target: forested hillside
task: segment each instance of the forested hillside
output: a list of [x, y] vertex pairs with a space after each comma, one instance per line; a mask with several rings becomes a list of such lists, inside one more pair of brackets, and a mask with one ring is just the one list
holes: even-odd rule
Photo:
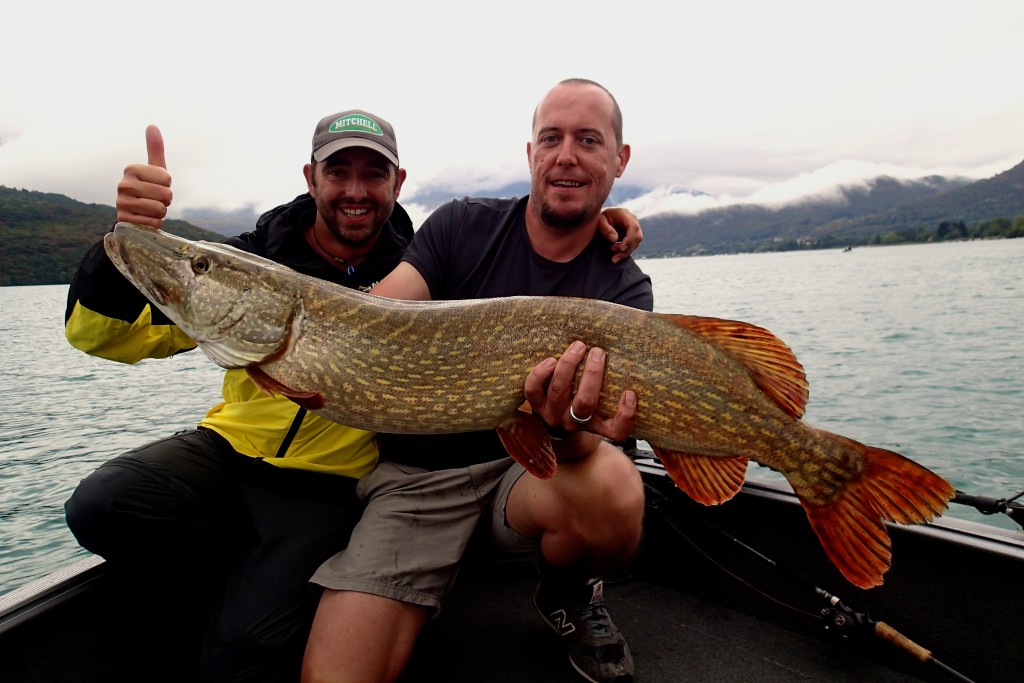
[[[0, 286], [23, 285], [68, 284], [85, 251], [111, 228], [116, 219], [116, 209], [111, 206], [81, 203], [62, 195], [7, 188], [0, 185]], [[169, 220], [164, 224], [167, 230], [184, 237], [220, 242], [224, 237], [182, 221]]]

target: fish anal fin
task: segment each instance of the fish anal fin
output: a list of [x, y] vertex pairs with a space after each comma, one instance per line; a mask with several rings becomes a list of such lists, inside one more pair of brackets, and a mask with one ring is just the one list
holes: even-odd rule
[[270, 376], [258, 366], [250, 366], [246, 368], [246, 373], [259, 388], [270, 396], [285, 396], [297, 404], [311, 411], [316, 411], [323, 407], [324, 401], [322, 394], [316, 391], [308, 392], [301, 392], [293, 390]]
[[951, 484], [926, 468], [895, 452], [862, 444], [842, 436], [821, 431], [829, 438], [838, 439], [861, 451], [865, 463], [862, 471], [842, 487], [837, 494], [827, 501], [807, 500], [797, 491], [811, 525], [831, 561], [853, 585], [866, 589], [880, 585], [891, 562], [891, 544], [884, 522], [889, 521], [902, 524], [927, 523], [944, 512], [956, 491]]
[[540, 419], [523, 411], [518, 411], [510, 424], [499, 426], [496, 430], [506, 450], [513, 459], [520, 464], [531, 474], [541, 479], [551, 479], [557, 468], [556, 458], [549, 433]]
[[733, 498], [742, 487], [745, 480], [748, 460], [743, 456], [721, 457], [683, 453], [660, 448], [652, 445], [653, 450], [665, 467], [676, 486], [697, 502], [708, 506], [721, 504]]
[[664, 313], [664, 317], [712, 342], [745, 368], [757, 386], [788, 414], [795, 418], [803, 417], [809, 395], [808, 382], [803, 368], [789, 347], [771, 332], [761, 327], [746, 322], [707, 317]]

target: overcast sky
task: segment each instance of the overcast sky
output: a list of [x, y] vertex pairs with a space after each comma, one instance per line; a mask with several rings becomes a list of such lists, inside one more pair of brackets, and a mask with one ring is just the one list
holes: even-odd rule
[[[586, 77], [603, 83], [620, 101], [633, 157], [621, 182], [660, 189], [631, 207], [642, 215], [670, 206], [683, 208], [741, 201], [781, 201], [883, 172], [902, 177], [934, 173], [989, 177], [1024, 160], [1024, 3], [1018, 0], [750, 1], [496, 2], [438, 0], [416, 3], [384, 2], [154, 2], [18, 3], [6, 9], [0, 31], [0, 185], [69, 195], [81, 201], [112, 204], [124, 165], [145, 160], [144, 128], [152, 122], [163, 129], [175, 193], [172, 216], [185, 207], [270, 208], [305, 190], [301, 169], [309, 156], [313, 127], [322, 116], [357, 107], [382, 115], [396, 127], [402, 165], [409, 173], [403, 197], [412, 200], [418, 187], [445, 183], [467, 195], [498, 180], [526, 179], [531, 112], [548, 87], [566, 77]], [[696, 201], [683, 190], [710, 194]]]

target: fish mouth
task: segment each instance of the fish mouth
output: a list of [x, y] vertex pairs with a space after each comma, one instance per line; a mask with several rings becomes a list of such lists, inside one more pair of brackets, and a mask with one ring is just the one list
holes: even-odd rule
[[[302, 327], [301, 298], [294, 289], [277, 290], [271, 285], [262, 287], [238, 286], [238, 281], [259, 274], [263, 285], [274, 278], [274, 274], [287, 269], [272, 261], [220, 243], [198, 243], [164, 232], [132, 224], [118, 223], [113, 231], [104, 237], [104, 248], [114, 266], [157, 308], [198, 344], [210, 359], [225, 368], [239, 368], [263, 362], [287, 352]], [[275, 309], [287, 307], [280, 315], [264, 320], [259, 313], [268, 308]], [[215, 274], [223, 269], [228, 275], [219, 279]]]
[[156, 231], [134, 227], [132, 231], [118, 230], [119, 224], [113, 232], [107, 233], [104, 237], [104, 248], [111, 261], [120, 272], [158, 306], [176, 306], [183, 300], [183, 287], [173, 277], [167, 274], [168, 266], [181, 260], [183, 255], [160, 239]]
[[117, 232], [110, 232], [104, 235], [103, 242], [105, 252], [110, 260], [117, 269], [120, 272], [134, 284], [135, 282], [129, 262], [128, 256], [126, 252], [122, 247], [122, 242], [118, 237]]

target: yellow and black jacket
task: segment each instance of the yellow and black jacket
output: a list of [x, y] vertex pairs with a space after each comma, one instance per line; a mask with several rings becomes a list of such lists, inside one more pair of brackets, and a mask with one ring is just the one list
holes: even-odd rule
[[[241, 369], [225, 372], [222, 389], [223, 401], [212, 407], [198, 424], [222, 435], [237, 452], [283, 467], [355, 477], [362, 477], [375, 465], [378, 452], [374, 434], [334, 423], [313, 414], [305, 414], [289, 399], [265, 395]], [[196, 344], [154, 306], [120, 274], [106, 256], [100, 241], [87, 252], [70, 285], [65, 319], [67, 340], [75, 347], [91, 355], [125, 363], [134, 363], [147, 358], [164, 358], [196, 348]], [[351, 274], [324, 261], [306, 242], [302, 231], [314, 221], [316, 209], [312, 197], [303, 195], [262, 215], [254, 231], [226, 239], [225, 243], [272, 260], [309, 275], [367, 292], [398, 264], [413, 234], [410, 218], [398, 203], [372, 252]], [[297, 430], [288, 438], [294, 422]]]

